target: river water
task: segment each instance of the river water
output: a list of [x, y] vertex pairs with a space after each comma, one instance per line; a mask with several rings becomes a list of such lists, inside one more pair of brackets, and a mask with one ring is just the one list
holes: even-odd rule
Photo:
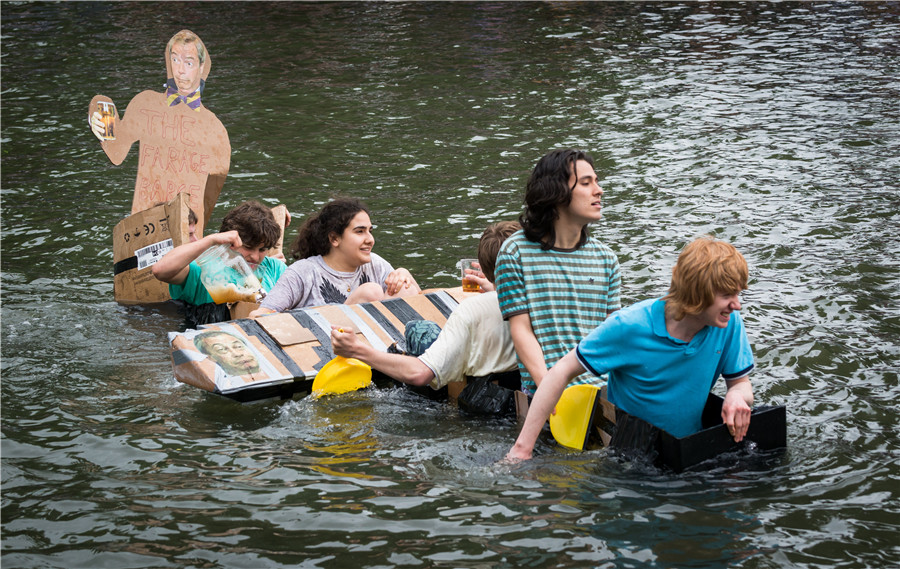
[[[897, 409], [900, 347], [900, 48], [900, 3], [239, 3], [2, 3], [2, 564], [5, 568], [278, 567], [884, 567], [900, 565]], [[365, 198], [373, 212], [379, 254], [412, 271], [424, 287], [456, 285], [454, 262], [472, 254], [485, 224], [518, 216], [526, 177], [541, 154], [569, 145], [592, 152], [604, 190], [605, 217], [592, 231], [615, 250], [622, 264], [624, 304], [664, 293], [678, 250], [696, 235], [710, 233], [734, 243], [747, 257], [752, 275], [743, 310], [759, 367], [752, 377], [758, 403], [787, 405], [789, 447], [784, 453], [737, 453], [681, 475], [610, 458], [604, 451], [566, 452], [544, 435], [533, 461], [514, 467], [495, 465], [516, 438], [515, 423], [460, 418], [455, 408], [386, 387], [328, 400], [240, 405], [174, 381], [165, 334], [182, 324], [172, 307], [124, 307], [113, 302], [111, 228], [129, 212], [137, 162], [136, 147], [121, 166], [111, 166], [85, 124], [87, 104], [99, 92], [120, 104], [164, 82], [163, 44], [181, 27], [199, 33], [214, 60], [203, 101], [226, 125], [232, 145], [231, 169], [211, 223], [246, 198], [289, 205], [294, 229], [333, 194]]]

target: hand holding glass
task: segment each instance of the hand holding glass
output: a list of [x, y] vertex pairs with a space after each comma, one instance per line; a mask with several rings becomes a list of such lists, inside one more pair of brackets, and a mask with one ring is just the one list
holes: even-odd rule
[[98, 134], [102, 140], [115, 140], [116, 109], [114, 103], [107, 101], [101, 101], [97, 103], [97, 110], [100, 115], [103, 127]]
[[480, 266], [477, 259], [462, 259], [459, 264], [461, 271], [461, 281], [463, 292], [479, 292], [480, 288], [478, 282], [467, 277], [472, 274], [481, 275]]

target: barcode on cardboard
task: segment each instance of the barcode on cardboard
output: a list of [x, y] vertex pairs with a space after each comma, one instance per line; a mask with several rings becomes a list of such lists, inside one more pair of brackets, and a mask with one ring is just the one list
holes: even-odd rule
[[171, 238], [144, 247], [135, 251], [135, 255], [137, 259], [138, 271], [151, 266], [169, 251], [173, 249], [173, 241]]

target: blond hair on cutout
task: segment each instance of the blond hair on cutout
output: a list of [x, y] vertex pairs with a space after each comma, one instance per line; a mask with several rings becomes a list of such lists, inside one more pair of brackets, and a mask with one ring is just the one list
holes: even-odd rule
[[746, 261], [732, 244], [715, 239], [711, 236], [703, 236], [688, 244], [681, 252], [672, 273], [672, 278], [669, 292], [665, 297], [667, 314], [680, 321], [687, 315], [698, 314], [713, 304], [717, 293], [732, 294], [737, 293], [747, 288], [748, 278], [748, 267]]
[[199, 36], [189, 30], [181, 30], [172, 37], [167, 44], [166, 51], [167, 58], [170, 56], [172, 48], [175, 44], [195, 44], [197, 50], [199, 62], [202, 67], [206, 60], [206, 53], [205, 46]]

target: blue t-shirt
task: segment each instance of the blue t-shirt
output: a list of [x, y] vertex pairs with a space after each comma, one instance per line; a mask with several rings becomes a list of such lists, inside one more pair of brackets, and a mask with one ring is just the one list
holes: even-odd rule
[[665, 303], [662, 299], [649, 299], [614, 313], [579, 344], [576, 351], [579, 362], [589, 371], [597, 375], [608, 373], [608, 399], [617, 407], [654, 425], [677, 437], [687, 436], [700, 430], [702, 412], [709, 393], [718, 377], [737, 379], [748, 375], [754, 367], [752, 351], [739, 312], [732, 312], [726, 329], [706, 325], [688, 342], [672, 338], [666, 330]]
[[[176, 300], [181, 300], [189, 304], [198, 305], [214, 302], [200, 279], [201, 270], [197, 262], [191, 262], [189, 266], [189, 272], [185, 280], [181, 285], [169, 284], [169, 292], [171, 297]], [[269, 292], [277, 281], [287, 268], [286, 264], [282, 261], [273, 257], [265, 257], [253, 273], [259, 278], [265, 292]]]

